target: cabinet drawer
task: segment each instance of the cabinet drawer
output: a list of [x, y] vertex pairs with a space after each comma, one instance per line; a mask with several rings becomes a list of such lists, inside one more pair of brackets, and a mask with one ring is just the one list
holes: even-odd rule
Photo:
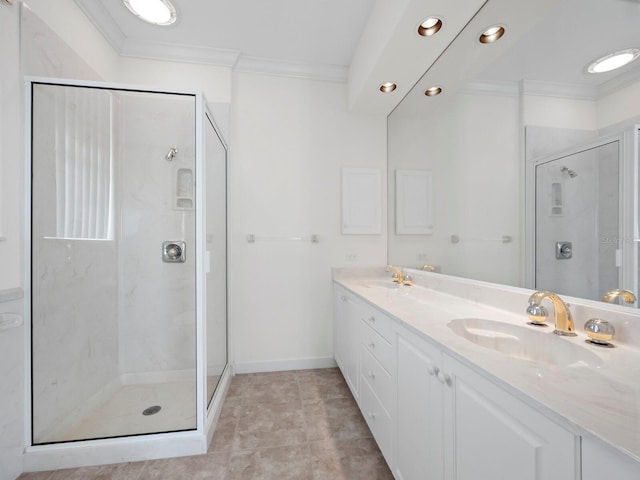
[[392, 320], [385, 314], [369, 305], [365, 305], [362, 309], [362, 320], [379, 333], [383, 338], [389, 342], [391, 342], [392, 336]]
[[362, 413], [380, 449], [388, 464], [392, 466], [391, 455], [392, 426], [390, 416], [381, 404], [366, 381], [361, 381], [362, 386], [361, 391], [360, 404]]
[[380, 364], [363, 345], [360, 349], [361, 365], [361, 373], [362, 381], [368, 383], [371, 388], [378, 398], [387, 412], [391, 412], [392, 386], [391, 376], [384, 370]]
[[391, 344], [386, 340], [376, 331], [368, 326], [368, 324], [363, 321], [361, 323], [361, 341], [364, 346], [382, 366], [387, 372], [391, 372], [391, 368], [393, 360], [393, 353]]

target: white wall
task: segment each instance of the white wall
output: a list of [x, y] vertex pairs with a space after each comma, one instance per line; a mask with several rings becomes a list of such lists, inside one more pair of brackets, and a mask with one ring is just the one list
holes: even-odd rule
[[[349, 114], [346, 107], [346, 85], [342, 84], [253, 74], [237, 74], [234, 83], [231, 172], [231, 269], [232, 287], [231, 304], [235, 359], [241, 371], [257, 368], [286, 368], [287, 363], [300, 359], [330, 359], [333, 355], [332, 337], [331, 266], [347, 265], [347, 257], [356, 256], [351, 265], [382, 265], [386, 260], [386, 235], [342, 236], [340, 232], [340, 170], [341, 166], [386, 168], [386, 122], [384, 118]], [[320, 243], [277, 241], [246, 242], [246, 234], [270, 237], [282, 237], [320, 235]]]
[[[22, 246], [21, 223], [22, 188], [21, 135], [22, 128], [21, 91], [21, 81], [19, 57], [19, 9], [0, 1], [0, 57], [3, 63], [0, 73], [0, 197], [0, 235], [6, 238], [0, 241], [0, 263], [2, 267], [0, 278], [0, 290], [22, 287]], [[24, 329], [15, 328], [0, 333], [0, 406], [0, 478], [13, 479], [21, 473], [24, 430]], [[22, 301], [18, 299], [0, 304], [0, 312], [22, 313]]]
[[[425, 263], [432, 264], [442, 273], [508, 284], [518, 284], [521, 272], [520, 251], [520, 204], [522, 169], [518, 152], [518, 97], [512, 96], [458, 94], [435, 112], [427, 110], [419, 116], [405, 118], [395, 115], [389, 124], [390, 134], [389, 157], [394, 169], [418, 169], [431, 171], [433, 175], [433, 235], [401, 235], [389, 234], [390, 261], [399, 265], [417, 267]], [[512, 236], [512, 243], [503, 243], [499, 240], [504, 235]], [[459, 236], [460, 243], [451, 243], [451, 235]], [[390, 214], [393, 225], [395, 211]]]

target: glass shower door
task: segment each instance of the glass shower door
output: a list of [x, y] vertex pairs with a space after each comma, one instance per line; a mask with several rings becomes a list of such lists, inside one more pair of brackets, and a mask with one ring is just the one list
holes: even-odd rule
[[621, 248], [619, 197], [619, 141], [613, 141], [569, 155], [558, 157], [536, 166], [535, 261], [535, 288], [598, 301], [606, 291], [620, 286], [619, 252]]
[[34, 82], [32, 86], [32, 144], [31, 259], [32, 425], [33, 444], [40, 444], [196, 429], [196, 327], [195, 208], [196, 96]]

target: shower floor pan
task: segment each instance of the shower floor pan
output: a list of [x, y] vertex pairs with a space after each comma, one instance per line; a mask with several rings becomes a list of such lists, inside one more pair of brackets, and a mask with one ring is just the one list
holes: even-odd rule
[[[70, 428], [53, 440], [61, 442], [77, 440], [94, 439], [164, 432], [196, 429], [196, 385], [194, 381], [175, 381], [173, 382], [133, 384], [123, 385], [108, 399], [74, 422]], [[148, 414], [150, 410], [157, 413]], [[142, 414], [147, 409], [147, 415]]]

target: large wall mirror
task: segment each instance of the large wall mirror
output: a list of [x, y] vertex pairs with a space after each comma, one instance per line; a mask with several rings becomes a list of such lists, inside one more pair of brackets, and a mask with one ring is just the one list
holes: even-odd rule
[[[600, 301], [611, 289], [625, 289], [638, 294], [638, 125], [640, 121], [640, 58], [609, 72], [589, 73], [589, 66], [596, 60], [623, 50], [629, 59], [640, 54], [640, 0], [489, 0], [388, 117], [389, 263], [410, 267], [435, 266], [436, 272], [504, 284], [556, 291], [561, 294]], [[501, 25], [507, 33], [495, 43], [483, 44], [477, 38], [487, 27]], [[424, 190], [414, 188], [421, 182], [406, 180], [411, 174], [431, 178]], [[619, 295], [608, 299], [633, 308], [639, 304]], [[440, 87], [440, 95], [424, 94], [430, 87]], [[407, 230], [407, 222], [425, 227], [415, 231]]]

